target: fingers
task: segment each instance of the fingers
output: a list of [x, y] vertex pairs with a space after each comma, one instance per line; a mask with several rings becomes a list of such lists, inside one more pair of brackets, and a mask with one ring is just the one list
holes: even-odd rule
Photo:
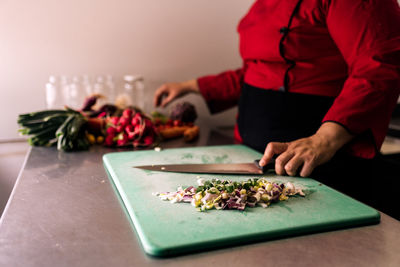
[[269, 143], [266, 148], [259, 165], [264, 166], [271, 160], [273, 156], [279, 154], [275, 161], [275, 170], [278, 175], [286, 175], [295, 176], [299, 174], [300, 176], [305, 177], [310, 176], [314, 169], [318, 166], [329, 161], [336, 154], [336, 148], [332, 147], [330, 139], [322, 138], [315, 134], [315, 135], [286, 143], [274, 142]]
[[172, 93], [167, 93], [169, 94], [165, 94], [163, 95], [167, 97], [161, 97], [161, 104], [160, 104], [163, 108], [165, 107], [172, 101], [176, 98], [176, 95]]
[[172, 101], [177, 97], [176, 89], [175, 91], [171, 86], [167, 84], [163, 84], [163, 85], [159, 87], [156, 91], [154, 95], [153, 103], [155, 107], [159, 107], [160, 106], [164, 108], [165, 107]]
[[155, 92], [153, 102], [155, 107], [159, 107], [160, 106], [164, 108], [165, 107], [171, 102], [177, 98], [182, 96], [189, 92], [187, 88], [186, 88], [184, 83], [166, 83], [159, 87]]
[[284, 175], [295, 176], [299, 174], [299, 169], [300, 171], [300, 175], [301, 177], [305, 177], [309, 176], [312, 172], [315, 166], [315, 164], [313, 161], [307, 160], [303, 157], [301, 155], [297, 155], [289, 152], [290, 153], [284, 153], [279, 156], [276, 160], [275, 166], [275, 170], [278, 175]]
[[275, 172], [279, 175], [283, 175], [287, 174], [291, 176], [295, 176], [300, 166], [303, 165], [303, 159], [295, 154], [293, 151], [288, 151], [289, 143], [270, 142], [267, 146], [264, 153], [263, 157], [260, 161], [260, 165], [263, 166], [271, 160], [274, 155], [281, 154], [276, 158], [275, 165]]
[[299, 175], [302, 177], [308, 177], [312, 172], [316, 166], [320, 164], [315, 156], [311, 156], [309, 153], [303, 154], [298, 151], [293, 151], [288, 149], [286, 152], [281, 154], [276, 160], [275, 169], [277, 174], [282, 175], [286, 174], [290, 176], [294, 176]]
[[261, 159], [259, 164], [261, 165], [259, 166], [264, 166], [271, 160], [274, 155], [283, 153], [287, 148], [287, 143], [269, 142], [265, 150], [264, 154]]
[[275, 172], [279, 175], [284, 175], [287, 173], [286, 170], [286, 166], [289, 161], [293, 156], [293, 153], [283, 153], [275, 159]]
[[284, 172], [279, 174], [283, 175], [285, 173], [290, 176], [296, 176], [298, 172], [298, 169], [304, 164], [304, 160], [300, 156], [294, 155], [289, 155], [291, 156], [287, 156], [284, 160], [287, 160], [287, 162], [281, 166], [283, 170], [281, 171]]
[[315, 162], [313, 161], [305, 161], [302, 169], [300, 173], [300, 176], [303, 177], [308, 177], [312, 172], [316, 166]]
[[164, 95], [167, 94], [167, 85], [163, 84], [163, 85], [159, 87], [156, 91], [154, 95], [153, 102], [154, 106], [156, 107], [160, 106], [162, 101], [161, 101]]
[[265, 150], [264, 154], [260, 161], [260, 165], [263, 166], [267, 164], [275, 155], [279, 155], [275, 161], [275, 172], [279, 175], [284, 175], [295, 176], [300, 174], [300, 176], [305, 177], [309, 176], [317, 165], [317, 158], [314, 153], [304, 148], [304, 146], [299, 145], [300, 142], [296, 142], [288, 143], [270, 142], [267, 146]]

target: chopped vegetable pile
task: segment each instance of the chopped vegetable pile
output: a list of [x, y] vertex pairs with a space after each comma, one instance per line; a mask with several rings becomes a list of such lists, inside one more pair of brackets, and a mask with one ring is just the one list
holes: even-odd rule
[[223, 209], [231, 209], [244, 210], [246, 206], [250, 207], [254, 207], [258, 204], [264, 208], [268, 207], [273, 202], [285, 201], [291, 196], [298, 195], [305, 196], [302, 190], [296, 187], [290, 182], [279, 184], [267, 181], [265, 178], [253, 178], [243, 182], [236, 182], [225, 180], [214, 179], [210, 180], [198, 179], [199, 187], [190, 186], [184, 189], [180, 186], [176, 192], [154, 193], [163, 200], [167, 200], [172, 203], [181, 202], [189, 202], [200, 211], [204, 211], [215, 208], [218, 210]]

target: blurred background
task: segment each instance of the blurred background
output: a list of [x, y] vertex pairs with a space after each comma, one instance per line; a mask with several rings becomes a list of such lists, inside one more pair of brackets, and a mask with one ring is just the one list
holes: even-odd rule
[[[0, 215], [6, 203], [29, 147], [27, 142], [14, 142], [23, 138], [18, 135], [17, 118], [18, 114], [46, 109], [46, 86], [50, 76], [54, 76], [60, 81], [61, 76], [68, 77], [70, 83], [77, 74], [82, 80], [84, 75], [90, 78], [93, 84], [98, 75], [111, 76], [118, 91], [123, 85], [122, 79], [125, 74], [140, 75], [144, 78], [145, 102], [145, 111], [152, 112], [152, 97], [154, 92], [162, 83], [170, 81], [180, 81], [239, 67], [241, 63], [238, 51], [238, 38], [236, 26], [240, 19], [247, 11], [253, 0], [121, 0], [16, 0], [0, 0], [0, 110], [0, 188]], [[205, 120], [211, 124], [233, 125], [236, 109], [214, 116], [210, 116], [200, 96], [187, 96], [188, 100], [196, 105], [200, 120]]]
[[[0, 101], [1, 123], [0, 140], [19, 138], [16, 120], [18, 114], [39, 110], [45, 108], [45, 86], [51, 74], [57, 77], [64, 75], [71, 78], [76, 75], [86, 75], [93, 79], [99, 75], [112, 75], [116, 86], [121, 86], [123, 76], [127, 74], [142, 75], [144, 79], [147, 112], [152, 110], [151, 102], [153, 93], [158, 86], [167, 81], [180, 81], [239, 67], [241, 63], [238, 51], [238, 36], [236, 30], [237, 23], [246, 12], [253, 1], [247, 0], [205, 0], [201, 1], [189, 0], [141, 0], [57, 0], [19, 1], [3, 0], [0, 3]], [[233, 124], [235, 110], [210, 118], [201, 97], [193, 97], [189, 100], [196, 104], [201, 117], [208, 120]]]

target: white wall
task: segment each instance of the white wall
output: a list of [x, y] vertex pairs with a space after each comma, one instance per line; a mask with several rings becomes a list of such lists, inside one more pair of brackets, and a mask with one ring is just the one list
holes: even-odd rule
[[[111, 74], [116, 77], [129, 73], [139, 73], [145, 76], [149, 100], [152, 92], [163, 82], [183, 80], [240, 66], [241, 62], [238, 52], [238, 38], [235, 27], [240, 19], [246, 12], [254, 0], [83, 0], [1, 0], [0, 6], [0, 139], [17, 138], [17, 114], [44, 109], [44, 87], [49, 75], [98, 74]], [[234, 110], [215, 118], [233, 124]], [[207, 111], [200, 98], [189, 98], [199, 104], [199, 112], [208, 117]]]

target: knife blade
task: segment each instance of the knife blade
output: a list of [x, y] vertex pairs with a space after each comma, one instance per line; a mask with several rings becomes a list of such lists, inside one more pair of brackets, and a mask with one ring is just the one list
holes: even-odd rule
[[256, 160], [252, 163], [239, 163], [217, 164], [169, 164], [155, 165], [133, 166], [133, 167], [145, 170], [167, 172], [193, 173], [198, 173], [221, 174], [263, 174], [269, 171], [274, 169], [275, 165], [275, 160], [271, 160], [268, 164], [262, 167], [259, 164], [259, 160]]

